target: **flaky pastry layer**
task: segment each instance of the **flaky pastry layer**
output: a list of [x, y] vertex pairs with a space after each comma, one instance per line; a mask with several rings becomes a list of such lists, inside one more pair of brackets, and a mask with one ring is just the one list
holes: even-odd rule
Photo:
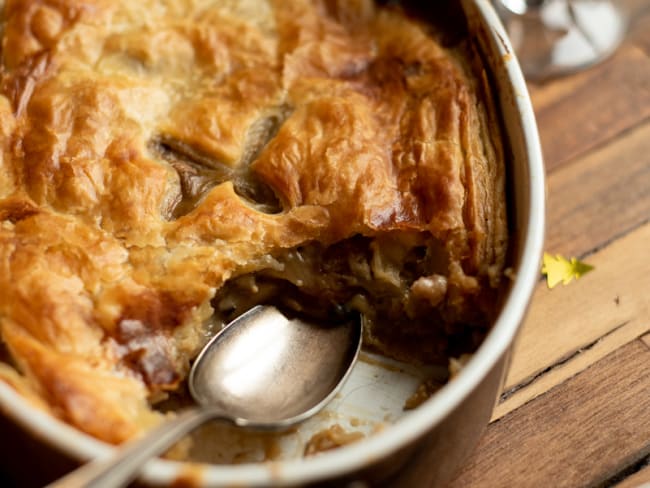
[[[434, 242], [444, 256], [442, 268], [408, 279], [383, 264], [392, 254], [371, 243], [368, 279], [395, 282], [397, 289], [431, 303], [412, 312], [430, 329], [447, 330], [457, 323], [486, 325], [503, 268], [506, 245], [504, 170], [497, 127], [484, 99], [482, 74], [438, 42], [427, 25], [368, 1], [68, 0], [6, 0], [2, 17], [2, 92], [0, 98], [0, 333], [11, 367], [0, 367], [0, 377], [45, 409], [93, 436], [116, 444], [160, 421], [149, 403], [179, 387], [197, 350], [207, 341], [215, 297], [229, 280], [270, 270], [280, 276], [293, 250], [316, 244], [324, 249], [358, 236], [376, 243], [405, 239]], [[436, 320], [422, 320], [434, 308]]]

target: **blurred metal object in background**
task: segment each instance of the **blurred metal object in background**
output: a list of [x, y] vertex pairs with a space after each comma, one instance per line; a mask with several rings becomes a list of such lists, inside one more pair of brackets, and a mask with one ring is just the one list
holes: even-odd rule
[[496, 7], [509, 35], [525, 76], [531, 80], [541, 80], [577, 71], [603, 60], [614, 52], [623, 39], [626, 31], [628, 19], [616, 2], [609, 0], [494, 0]]

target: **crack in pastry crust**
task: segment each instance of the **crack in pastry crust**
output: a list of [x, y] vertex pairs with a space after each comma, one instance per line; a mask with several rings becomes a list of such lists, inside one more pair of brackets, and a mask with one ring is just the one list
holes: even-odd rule
[[6, 0], [3, 11], [0, 130], [0, 335], [21, 376], [0, 367], [0, 378], [38, 399], [43, 408], [98, 438], [118, 443], [160, 421], [150, 402], [179, 387], [195, 354], [210, 336], [213, 310], [225, 313], [247, 286], [258, 302], [283, 290], [300, 295], [329, 297], [319, 305], [363, 309], [376, 322], [366, 340], [390, 352], [416, 350], [414, 343], [429, 344], [416, 354], [429, 361], [451, 353], [454, 347], [472, 349], [490, 324], [504, 263], [506, 236], [503, 158], [496, 123], [485, 102], [481, 74], [455, 50], [442, 47], [426, 24], [363, 0], [351, 2], [307, 1]]
[[237, 194], [251, 203], [259, 210], [266, 213], [279, 213], [282, 208], [273, 190], [261, 181], [251, 170], [250, 164], [257, 156], [266, 143], [273, 138], [279, 127], [281, 115], [266, 117], [253, 123], [246, 138], [248, 147], [239, 164], [234, 168], [205, 156], [183, 142], [163, 136], [149, 143], [150, 150], [160, 158], [168, 162], [178, 173], [182, 193], [169, 202], [168, 208], [162, 210], [162, 214], [169, 220], [175, 219], [192, 211], [208, 191], [215, 186], [226, 181], [232, 181]]

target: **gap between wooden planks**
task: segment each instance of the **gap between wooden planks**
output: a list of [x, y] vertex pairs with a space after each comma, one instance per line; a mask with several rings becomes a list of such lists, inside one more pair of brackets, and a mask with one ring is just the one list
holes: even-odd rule
[[492, 419], [497, 419], [573, 376], [618, 348], [650, 330], [650, 268], [648, 256], [650, 237], [650, 223], [646, 223], [630, 233], [589, 257], [588, 261], [595, 266], [595, 270], [567, 286], [550, 290], [541, 282], [534, 295], [529, 314], [514, 349], [512, 360], [505, 387], [506, 397], [495, 409]]
[[615, 488], [646, 488], [650, 487], [650, 464], [649, 466], [644, 467], [638, 471], [632, 474], [619, 483], [615, 484]]
[[635, 340], [614, 351], [584, 371], [549, 391], [534, 401], [519, 408], [500, 420], [489, 425], [478, 446], [455, 481], [451, 484], [451, 488], [494, 487], [506, 486], [519, 487], [546, 487], [607, 486], [607, 482], [650, 454], [650, 349], [642, 340]]
[[[647, 283], [643, 267], [648, 261], [644, 234], [650, 215], [650, 135], [650, 124], [645, 124], [630, 131], [615, 142], [553, 172], [549, 178], [549, 204], [546, 248], [549, 252], [580, 256], [611, 243], [609, 247], [587, 258], [597, 266], [597, 270], [569, 286], [550, 291], [541, 282], [536, 291], [528, 318], [516, 347], [511, 370], [506, 383], [506, 391], [536, 381], [535, 390], [519, 391], [508, 399], [509, 403], [498, 406], [494, 414], [497, 418], [595, 361], [614, 348], [636, 337], [646, 330], [646, 325], [633, 318], [645, 316], [638, 310], [648, 309], [647, 300], [639, 293]], [[553, 367], [553, 375], [545, 378], [541, 373]], [[627, 233], [626, 238], [616, 240]], [[576, 352], [588, 348], [580, 354]]]

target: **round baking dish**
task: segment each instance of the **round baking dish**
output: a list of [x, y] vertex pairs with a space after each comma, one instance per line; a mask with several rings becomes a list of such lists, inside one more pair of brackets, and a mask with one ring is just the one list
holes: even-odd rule
[[[533, 290], [538, 280], [544, 230], [544, 169], [534, 116], [524, 80], [506, 34], [489, 0], [461, 0], [464, 11], [494, 86], [509, 152], [507, 167], [512, 250], [511, 261], [514, 277], [498, 319], [483, 344], [457, 377], [426, 402], [384, 430], [361, 441], [311, 458], [277, 462], [228, 466], [196, 465], [154, 459], [144, 467], [142, 480], [153, 485], [171, 485], [182, 480], [185, 484], [201, 486], [288, 486], [321, 483], [338, 485], [354, 481], [373, 483], [396, 476], [404, 486], [436, 486], [451, 477], [473, 447], [488, 421], [504, 378], [513, 341], [522, 322]], [[57, 453], [79, 461], [106, 455], [112, 448], [75, 430], [34, 408], [9, 387], [0, 382], [0, 412], [16, 427], [29, 434], [36, 444], [50, 451], [42, 459]]]

